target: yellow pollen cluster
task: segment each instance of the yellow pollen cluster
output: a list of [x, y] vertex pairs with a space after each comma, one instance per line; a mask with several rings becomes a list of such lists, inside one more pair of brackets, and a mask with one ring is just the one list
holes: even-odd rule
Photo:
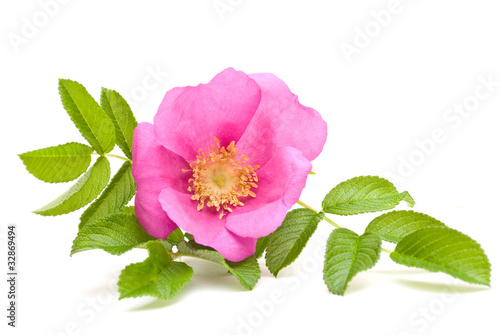
[[[209, 207], [215, 207], [217, 211], [223, 210], [218, 219], [220, 219], [225, 215], [224, 211], [233, 212], [231, 206], [242, 206], [244, 205], [240, 198], [249, 196], [254, 197], [257, 195], [250, 189], [257, 187], [258, 178], [256, 172], [259, 166], [255, 166], [247, 165], [248, 157], [241, 155], [238, 157], [234, 140], [227, 147], [221, 147], [218, 139], [214, 137], [216, 144], [211, 146], [211, 151], [208, 155], [204, 153], [202, 149], [199, 150], [200, 154], [195, 157], [198, 159], [190, 164], [191, 170], [193, 174], [189, 181], [188, 192], [195, 192], [191, 199], [199, 201], [197, 208], [199, 212], [205, 205]], [[189, 171], [182, 169], [183, 173]]]

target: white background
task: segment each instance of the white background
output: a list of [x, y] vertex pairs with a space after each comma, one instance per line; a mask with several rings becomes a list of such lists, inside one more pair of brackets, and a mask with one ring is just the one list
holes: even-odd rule
[[[486, 88], [479, 78], [500, 82], [500, 25], [498, 0], [457, 1], [401, 0], [395, 8], [389, 0], [337, 1], [311, 1], [221, 0], [231, 8], [220, 16], [212, 1], [134, 1], [60, 0], [57, 7], [40, 5], [50, 0], [2, 1], [0, 10], [1, 34], [1, 182], [2, 262], [6, 263], [5, 225], [17, 223], [19, 275], [18, 292], [18, 329], [6, 327], [7, 288], [4, 278], [0, 286], [1, 332], [8, 328], [8, 334], [45, 334], [173, 333], [233, 334], [316, 333], [405, 335], [412, 334], [498, 334], [499, 293], [497, 289], [500, 246], [498, 234], [500, 86]], [[139, 249], [118, 258], [97, 250], [68, 257], [81, 212], [59, 217], [43, 217], [30, 214], [70, 186], [45, 184], [27, 173], [16, 154], [71, 141], [84, 141], [60, 104], [57, 88], [57, 78], [69, 78], [84, 84], [97, 99], [102, 86], [119, 91], [129, 99], [139, 121], [151, 121], [164, 94], [169, 88], [206, 82], [227, 66], [250, 73], [270, 71], [283, 79], [304, 105], [317, 109], [328, 123], [329, 136], [323, 152], [314, 163], [315, 176], [311, 176], [300, 199], [319, 209], [323, 195], [339, 182], [357, 175], [402, 175], [397, 188], [409, 191], [417, 202], [414, 210], [427, 213], [479, 241], [491, 259], [493, 273], [491, 289], [455, 281], [444, 274], [434, 274], [393, 264], [386, 253], [374, 269], [356, 276], [344, 297], [332, 296], [322, 282], [322, 253], [331, 227], [324, 221], [297, 262], [274, 279], [262, 263], [262, 279], [253, 291], [242, 290], [237, 281], [220, 269], [187, 260], [196, 269], [194, 278], [184, 291], [169, 302], [145, 298], [118, 301], [115, 285], [120, 270], [131, 262], [143, 261], [147, 254]], [[361, 233], [374, 215], [333, 218], [340, 224]], [[375, 20], [373, 13], [396, 8], [383, 26]], [[466, 102], [472, 111], [464, 117], [448, 109]], [[428, 144], [434, 131], [444, 133], [440, 143]], [[348, 58], [341, 49], [348, 44], [357, 50]], [[426, 155], [417, 146], [418, 141], [427, 143]], [[364, 37], [358, 32], [369, 28], [370, 37]], [[474, 97], [478, 91], [483, 100]]]

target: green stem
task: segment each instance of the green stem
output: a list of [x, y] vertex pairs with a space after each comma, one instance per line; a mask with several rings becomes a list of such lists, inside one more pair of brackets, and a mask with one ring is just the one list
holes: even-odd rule
[[341, 226], [337, 224], [332, 220], [325, 215], [323, 218], [323, 220], [324, 220], [329, 223], [333, 226], [337, 228], [342, 228]]
[[[117, 155], [111, 154], [104, 154], [103, 156], [109, 157], [113, 157], [121, 160], [132, 162], [133, 161], [125, 157]], [[97, 153], [92, 153], [92, 155], [97, 156], [102, 156]]]
[[224, 267], [224, 265], [218, 262], [202, 257], [191, 254], [184, 253], [178, 252], [174, 252], [176, 253], [170, 253], [174, 260], [175, 259], [181, 257], [185, 257], [183, 256], [190, 257], [200, 259], [206, 261], [213, 262], [211, 263], [217, 264]]
[[129, 159], [118, 155], [110, 154], [105, 154], [105, 156], [110, 157], [112, 157], [126, 161], [132, 162], [133, 161]]
[[[342, 228], [341, 226], [337, 224], [332, 220], [325, 215], [322, 219], [329, 223], [336, 228]], [[319, 211], [311, 207], [300, 200], [298, 200], [297, 203], [303, 207], [310, 209], [316, 212], [317, 213], [319, 213]], [[390, 254], [394, 251], [382, 248], [381, 249], [382, 251]]]
[[298, 199], [297, 204], [301, 205], [301, 206], [312, 210], [318, 213], [320, 212], [311, 207], [306, 204], [300, 200], [299, 201]]
[[[324, 220], [329, 223], [336, 228], [342, 228], [341, 226], [337, 224], [332, 220], [325, 215], [324, 217], [323, 215], [323, 220]], [[319, 213], [319, 211], [311, 207], [300, 200], [298, 200], [297, 203], [303, 207], [310, 209], [316, 212], [317, 213]], [[382, 248], [381, 247], [381, 251], [391, 254], [394, 251]]]
[[[337, 224], [332, 220], [325, 215], [324, 217], [323, 215], [323, 220], [329, 223], [336, 228], [342, 228], [341, 226]], [[312, 210], [316, 212], [317, 213], [321, 212], [311, 207], [300, 200], [298, 200], [297, 203], [298, 204], [304, 207]]]

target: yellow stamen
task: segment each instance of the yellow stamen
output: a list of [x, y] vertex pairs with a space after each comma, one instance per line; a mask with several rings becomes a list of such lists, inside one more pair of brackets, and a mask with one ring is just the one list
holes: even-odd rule
[[242, 206], [245, 204], [239, 199], [246, 197], [256, 197], [256, 194], [250, 188], [257, 188], [257, 184], [258, 179], [255, 171], [260, 167], [257, 165], [253, 166], [247, 165], [249, 158], [244, 155], [240, 155], [238, 159], [237, 151], [234, 140], [227, 147], [221, 147], [218, 139], [214, 136], [215, 146], [211, 145], [211, 151], [208, 155], [201, 149], [200, 149], [195, 161], [190, 164], [191, 170], [182, 169], [182, 172], [192, 171], [192, 177], [188, 181], [190, 184], [187, 191], [194, 193], [191, 199], [198, 201], [197, 210], [199, 211], [205, 207], [215, 207], [217, 211], [223, 210], [218, 218], [221, 219], [225, 215], [225, 211], [230, 213], [234, 210], [227, 206]]

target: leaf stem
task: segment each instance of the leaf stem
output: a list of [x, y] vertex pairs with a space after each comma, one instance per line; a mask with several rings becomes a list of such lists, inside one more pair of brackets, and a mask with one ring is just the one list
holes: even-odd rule
[[105, 154], [105, 156], [110, 157], [112, 157], [126, 161], [132, 162], [133, 161], [129, 159], [118, 155], [110, 154]]
[[224, 267], [224, 265], [220, 263], [213, 260], [208, 259], [203, 257], [185, 253], [177, 252], [173, 252], [175, 253], [171, 253], [171, 255], [173, 258], [174, 259], [182, 257], [190, 257], [199, 259], [211, 262], [215, 264], [217, 264], [223, 267]]
[[337, 224], [332, 220], [325, 215], [323, 218], [323, 220], [324, 220], [329, 223], [333, 226], [337, 228], [342, 228], [341, 226]]
[[[332, 220], [325, 215], [324, 217], [323, 215], [323, 220], [327, 222], [336, 228], [342, 228], [341, 226], [337, 224]], [[300, 200], [298, 200], [297, 203], [298, 204], [304, 207], [312, 210], [316, 212], [317, 213], [321, 212], [311, 207]]]
[[392, 251], [387, 249], [381, 248], [382, 251], [390, 254], [390, 253], [394, 252]]
[[298, 199], [297, 204], [301, 205], [301, 206], [312, 210], [316, 212], [317, 213], [318, 213], [320, 212], [311, 207], [306, 204], [300, 200], [299, 201]]
[[[111, 154], [104, 154], [103, 156], [109, 157], [113, 157], [121, 160], [132, 162], [133, 161], [125, 157], [117, 155]], [[92, 153], [92, 155], [95, 155], [100, 156], [100, 155], [96, 153]]]
[[[337, 224], [332, 220], [325, 215], [322, 219], [329, 223], [336, 228], [342, 228], [341, 226]], [[311, 209], [317, 213], [319, 213], [319, 211], [311, 207], [300, 200], [298, 200], [297, 203], [298, 204], [305, 208]], [[382, 248], [381, 247], [381, 251], [391, 254], [394, 251]]]

